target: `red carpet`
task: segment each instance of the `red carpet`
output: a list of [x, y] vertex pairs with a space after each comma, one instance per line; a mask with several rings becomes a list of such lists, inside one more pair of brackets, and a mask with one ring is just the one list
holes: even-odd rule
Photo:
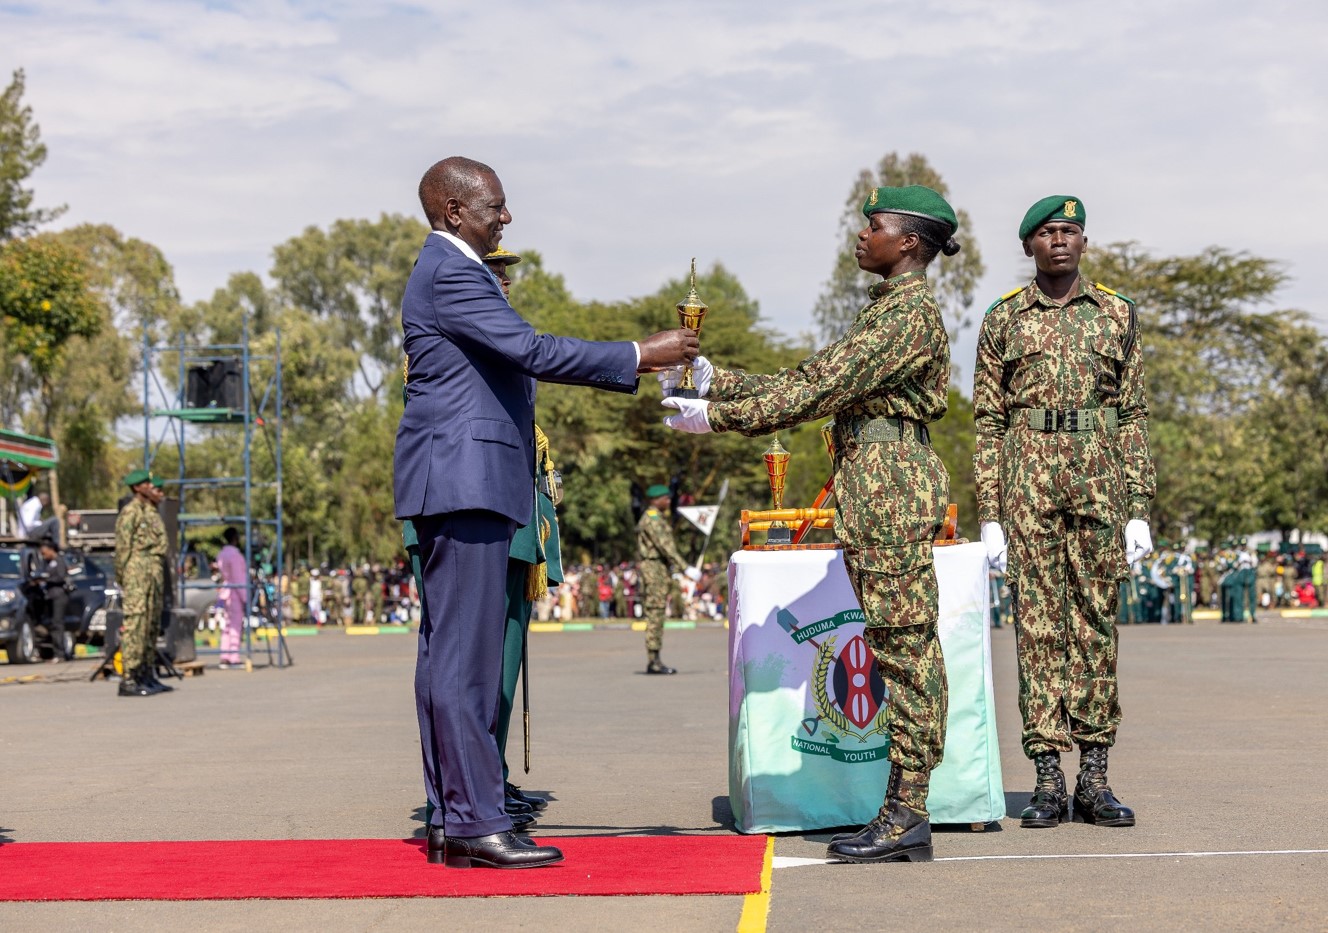
[[15, 843], [0, 845], [0, 901], [197, 900], [398, 897], [670, 895], [736, 895], [758, 892], [766, 842], [765, 836], [668, 836], [660, 837], [566, 837], [546, 840], [564, 850], [565, 861], [549, 868], [527, 870], [451, 869], [425, 863], [422, 840], [309, 840], [80, 843]]

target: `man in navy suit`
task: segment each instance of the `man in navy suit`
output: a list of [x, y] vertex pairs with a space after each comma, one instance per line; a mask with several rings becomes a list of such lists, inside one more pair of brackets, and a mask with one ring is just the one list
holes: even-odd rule
[[534, 404], [536, 380], [635, 393], [638, 375], [695, 358], [699, 346], [695, 331], [661, 332], [639, 342], [596, 342], [539, 334], [512, 309], [480, 257], [496, 249], [510, 219], [501, 183], [491, 167], [455, 156], [432, 165], [421, 181], [418, 195], [431, 228], [402, 298], [402, 320], [408, 369], [407, 400], [396, 439], [394, 488], [396, 517], [412, 520], [419, 539], [427, 611], [421, 623], [415, 684], [427, 794], [433, 809], [427, 844], [428, 861], [458, 867], [529, 868], [562, 860], [561, 851], [516, 838], [504, 806], [504, 787], [495, 730], [500, 700], [508, 549], [515, 527], [530, 522], [534, 508]]

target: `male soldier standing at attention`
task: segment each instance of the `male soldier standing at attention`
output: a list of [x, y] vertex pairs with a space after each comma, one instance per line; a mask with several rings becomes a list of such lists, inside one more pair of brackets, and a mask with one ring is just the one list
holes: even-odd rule
[[1135, 813], [1116, 799], [1107, 782], [1107, 758], [1121, 718], [1116, 679], [1118, 585], [1131, 563], [1152, 549], [1147, 510], [1155, 491], [1155, 472], [1149, 455], [1143, 366], [1133, 303], [1109, 289], [1086, 282], [1079, 275], [1079, 261], [1086, 247], [1084, 205], [1075, 197], [1053, 195], [1031, 206], [1018, 230], [1026, 255], [1035, 260], [1037, 277], [1028, 285], [1004, 296], [987, 311], [979, 338], [973, 398], [976, 424], [975, 472], [981, 536], [993, 565], [1005, 567], [1008, 538], [1008, 576], [1014, 592], [1024, 752], [1035, 762], [1038, 785], [1021, 817], [1024, 828], [1052, 827], [1067, 818], [1069, 803], [1059, 755], [1080, 746], [1080, 769], [1074, 795], [1076, 816], [1101, 826], [1133, 826]]
[[646, 625], [646, 645], [648, 657], [647, 674], [672, 675], [677, 670], [663, 665], [659, 657], [662, 644], [662, 635], [672, 572], [685, 571], [690, 579], [699, 580], [700, 572], [686, 563], [677, 551], [671, 529], [660, 512], [669, 505], [670, 493], [667, 486], [656, 484], [646, 490], [648, 505], [637, 525], [639, 580], [642, 593], [642, 604]]
[[134, 496], [121, 510], [116, 521], [115, 577], [123, 593], [123, 633], [120, 639], [123, 673], [118, 696], [149, 696], [161, 692], [152, 686], [153, 677], [150, 668], [155, 659], [154, 620], [161, 616], [163, 595], [163, 562], [167, 554], [167, 541], [165, 528], [156, 506], [151, 474], [145, 470], [134, 470], [123, 479]]

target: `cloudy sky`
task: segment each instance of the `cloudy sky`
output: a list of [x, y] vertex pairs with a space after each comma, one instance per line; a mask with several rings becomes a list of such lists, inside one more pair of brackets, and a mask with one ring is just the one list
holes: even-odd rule
[[[609, 300], [651, 292], [695, 257], [735, 270], [773, 325], [791, 334], [811, 330], [810, 309], [832, 265], [840, 206], [855, 173], [890, 151], [924, 153], [944, 175], [956, 204], [968, 210], [989, 270], [980, 293], [981, 307], [1031, 273], [1014, 233], [1027, 204], [1048, 193], [1074, 193], [1090, 211], [1089, 240], [1134, 239], [1160, 253], [1187, 253], [1215, 244], [1281, 259], [1292, 279], [1278, 302], [1328, 319], [1312, 270], [1324, 263], [1328, 193], [1328, 4], [1320, 2], [955, 0], [951, 2], [593, 2], [415, 3], [0, 0], [0, 79], [20, 66], [51, 157], [34, 179], [40, 203], [71, 206], [61, 223], [108, 222], [164, 249], [186, 299], [204, 298], [235, 270], [268, 270], [271, 247], [313, 223], [418, 210], [413, 191], [423, 169], [443, 155], [468, 154], [499, 169], [514, 217], [505, 245], [539, 248], [580, 298]], [[971, 368], [973, 333], [954, 347], [956, 363]]]

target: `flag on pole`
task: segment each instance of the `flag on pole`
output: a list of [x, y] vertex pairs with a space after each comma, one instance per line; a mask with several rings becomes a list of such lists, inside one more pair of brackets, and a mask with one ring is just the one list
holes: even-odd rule
[[720, 506], [717, 504], [712, 505], [680, 506], [677, 511], [707, 536], [710, 535], [715, 524]]

